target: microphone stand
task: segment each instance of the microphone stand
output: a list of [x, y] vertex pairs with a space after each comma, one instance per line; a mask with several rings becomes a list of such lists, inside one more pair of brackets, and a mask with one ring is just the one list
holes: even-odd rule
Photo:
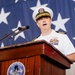
[[25, 30], [29, 29], [29, 26], [24, 26], [26, 27], [19, 27], [18, 30], [20, 30], [8, 38], [10, 39], [14, 37], [18, 34]]
[[[7, 34], [2, 38], [0, 40], [1, 41], [6, 38], [6, 37], [10, 36], [9, 38], [9, 39], [12, 38], [10, 35], [12, 35], [14, 32], [15, 34], [14, 33], [13, 38], [14, 36], [27, 29], [29, 29], [29, 26], [27, 26], [23, 28], [20, 27], [15, 30], [12, 32], [11, 32], [8, 34]], [[15, 33], [15, 32], [16, 31], [19, 30], [19, 32]]]
[[2, 38], [0, 40], [1, 41], [12, 34], [16, 31], [19, 29], [17, 29], [15, 30], [14, 31], [9, 33], [10, 34], [7, 34]]

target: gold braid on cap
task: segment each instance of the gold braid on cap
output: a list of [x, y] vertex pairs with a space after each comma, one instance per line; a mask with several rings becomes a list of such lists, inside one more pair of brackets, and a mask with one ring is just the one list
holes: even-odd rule
[[42, 17], [47, 16], [51, 17], [49, 13], [48, 12], [45, 12], [37, 14], [35, 18], [36, 20]]

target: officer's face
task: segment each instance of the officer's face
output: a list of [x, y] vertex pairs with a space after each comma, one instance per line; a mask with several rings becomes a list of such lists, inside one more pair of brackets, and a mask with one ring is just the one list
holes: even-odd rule
[[50, 29], [52, 20], [51, 19], [50, 17], [43, 17], [39, 19], [36, 21], [36, 22], [38, 26], [41, 30], [44, 30], [47, 29], [45, 30]]

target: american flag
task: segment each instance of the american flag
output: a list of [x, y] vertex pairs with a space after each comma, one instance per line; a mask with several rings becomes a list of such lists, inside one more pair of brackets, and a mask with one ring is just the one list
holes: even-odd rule
[[[53, 20], [52, 24], [52, 28], [57, 31], [66, 33], [66, 34], [74, 46], [75, 48], [75, 0], [0, 0], [0, 46], [2, 47], [10, 45], [23, 43], [25, 42], [29, 42], [33, 40], [35, 38], [40, 35], [40, 31], [33, 19], [32, 16], [33, 11], [39, 7], [42, 6], [50, 7], [53, 11], [54, 12], [54, 16], [52, 20]], [[19, 27], [23, 26], [27, 26], [27, 24], [30, 28], [29, 29], [22, 32], [18, 34], [12, 38], [10, 38], [11, 35], [5, 38], [3, 37], [6, 36], [15, 30]], [[3, 38], [5, 39], [2, 39]]]

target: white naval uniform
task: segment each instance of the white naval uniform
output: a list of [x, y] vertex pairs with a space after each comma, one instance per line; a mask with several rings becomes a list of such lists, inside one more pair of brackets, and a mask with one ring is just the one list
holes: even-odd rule
[[36, 39], [35, 40], [35, 41], [40, 40], [44, 40], [48, 42], [49, 43], [50, 43], [55, 47], [62, 53], [65, 55], [71, 54], [71, 53], [75, 52], [74, 46], [73, 45], [69, 39], [66, 34], [62, 34], [58, 33], [53, 30], [52, 31], [49, 35], [45, 36], [42, 36], [42, 34]]

